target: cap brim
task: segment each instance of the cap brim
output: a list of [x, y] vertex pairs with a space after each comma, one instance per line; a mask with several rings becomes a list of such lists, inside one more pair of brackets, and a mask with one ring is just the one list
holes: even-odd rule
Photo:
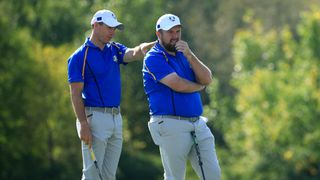
[[124, 25], [120, 23], [118, 26], [115, 27], [120, 30], [124, 30]]
[[123, 30], [124, 29], [124, 25], [121, 23], [117, 21], [112, 21], [114, 22], [107, 22], [109, 23], [104, 22], [107, 26], [119, 29], [119, 30]]

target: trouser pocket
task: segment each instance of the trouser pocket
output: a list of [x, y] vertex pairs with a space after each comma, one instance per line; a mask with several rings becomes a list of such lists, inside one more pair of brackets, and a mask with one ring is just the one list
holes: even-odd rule
[[[93, 116], [93, 112], [89, 111], [86, 110], [86, 118], [89, 124], [91, 123]], [[79, 119], [76, 119], [76, 128], [79, 139], [80, 138], [80, 134], [81, 126]]]
[[148, 127], [152, 138], [154, 142], [156, 145], [160, 145], [161, 136], [160, 131], [160, 126], [163, 121], [156, 121], [150, 122], [149, 120], [148, 125]]

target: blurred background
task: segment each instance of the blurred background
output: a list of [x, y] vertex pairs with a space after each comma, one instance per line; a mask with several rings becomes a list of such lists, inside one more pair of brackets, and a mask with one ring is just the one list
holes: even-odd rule
[[[114, 40], [132, 47], [142, 42], [156, 40], [155, 31], [156, 19], [166, 13], [173, 13], [180, 17], [183, 25], [182, 36], [197, 56], [213, 71], [214, 82], [201, 93], [205, 109], [203, 115], [209, 118], [208, 123], [216, 138], [216, 147], [221, 168], [223, 180], [283, 180], [320, 179], [320, 0], [236, 0], [182, 0], [155, 1], [141, 0], [116, 0], [112, 1], [100, 0], [66, 0], [62, 1], [40, 0], [0, 0], [0, 7], [0, 155], [0, 179], [21, 180], [29, 179], [42, 180], [61, 180], [80, 179], [82, 167], [80, 144], [75, 127], [75, 118], [70, 101], [67, 77], [67, 59], [85, 40], [91, 33], [90, 19], [98, 9], [111, 9], [126, 26], [124, 31], [118, 32]], [[153, 144], [147, 126], [149, 120], [147, 99], [144, 93], [141, 73], [142, 61], [138, 61], [122, 68], [122, 112], [124, 120], [124, 145], [117, 174], [118, 180], [161, 180], [163, 172], [158, 147]], [[198, 179], [189, 164], [186, 180]]]

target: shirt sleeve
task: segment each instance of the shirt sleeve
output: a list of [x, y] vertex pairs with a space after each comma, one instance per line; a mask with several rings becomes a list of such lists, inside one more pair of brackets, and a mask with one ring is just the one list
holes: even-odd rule
[[84, 61], [83, 56], [79, 56], [81, 55], [78, 53], [77, 54], [73, 54], [68, 60], [68, 79], [69, 83], [78, 82], [84, 82], [82, 75], [82, 68]]
[[145, 57], [144, 67], [144, 71], [145, 71], [152, 76], [153, 79], [157, 82], [159, 81], [168, 75], [176, 71], [169, 65], [165, 58], [162, 54], [153, 54], [155, 55], [150, 55]]
[[118, 59], [118, 63], [120, 64], [124, 64], [125, 65], [129, 63], [124, 62], [124, 56], [128, 48], [124, 45], [119, 43], [114, 42], [112, 45], [116, 47], [114, 48], [116, 51]]

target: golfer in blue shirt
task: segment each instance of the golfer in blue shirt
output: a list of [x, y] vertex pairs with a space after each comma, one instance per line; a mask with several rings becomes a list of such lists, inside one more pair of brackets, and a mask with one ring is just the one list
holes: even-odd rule
[[181, 40], [181, 33], [182, 27], [178, 16], [171, 14], [165, 14], [159, 18], [156, 24], [156, 34], [158, 38], [158, 42], [146, 55], [144, 60], [143, 73], [144, 87], [149, 103], [151, 119], [148, 124], [149, 129], [154, 142], [159, 146], [162, 162], [164, 169], [164, 180], [185, 180], [186, 162], [189, 159], [194, 170], [201, 179], [214, 180], [220, 179], [220, 169], [215, 150], [214, 137], [210, 130], [206, 124], [206, 118], [200, 116], [203, 110], [199, 91], [203, 90], [212, 80], [212, 75], [210, 69], [202, 63], [190, 49], [187, 42]]
[[[146, 52], [155, 43], [143, 43], [133, 48], [128, 48], [122, 44], [110, 41], [114, 36], [117, 29], [123, 30], [123, 24], [118, 21], [114, 13], [108, 10], [100, 10], [96, 12], [91, 21], [92, 31], [91, 35], [80, 48], [75, 51], [68, 61], [68, 80], [70, 84], [70, 90], [72, 103], [75, 114], [77, 118], [77, 129], [79, 137], [82, 141], [83, 171], [82, 179], [89, 180], [97, 179], [112, 180], [116, 179], [116, 172], [122, 147], [122, 120], [120, 112], [120, 97], [121, 93], [120, 70], [120, 64], [125, 64], [134, 60], [142, 59]], [[92, 158], [91, 151], [96, 158]], [[97, 165], [97, 169], [94, 165]]]

